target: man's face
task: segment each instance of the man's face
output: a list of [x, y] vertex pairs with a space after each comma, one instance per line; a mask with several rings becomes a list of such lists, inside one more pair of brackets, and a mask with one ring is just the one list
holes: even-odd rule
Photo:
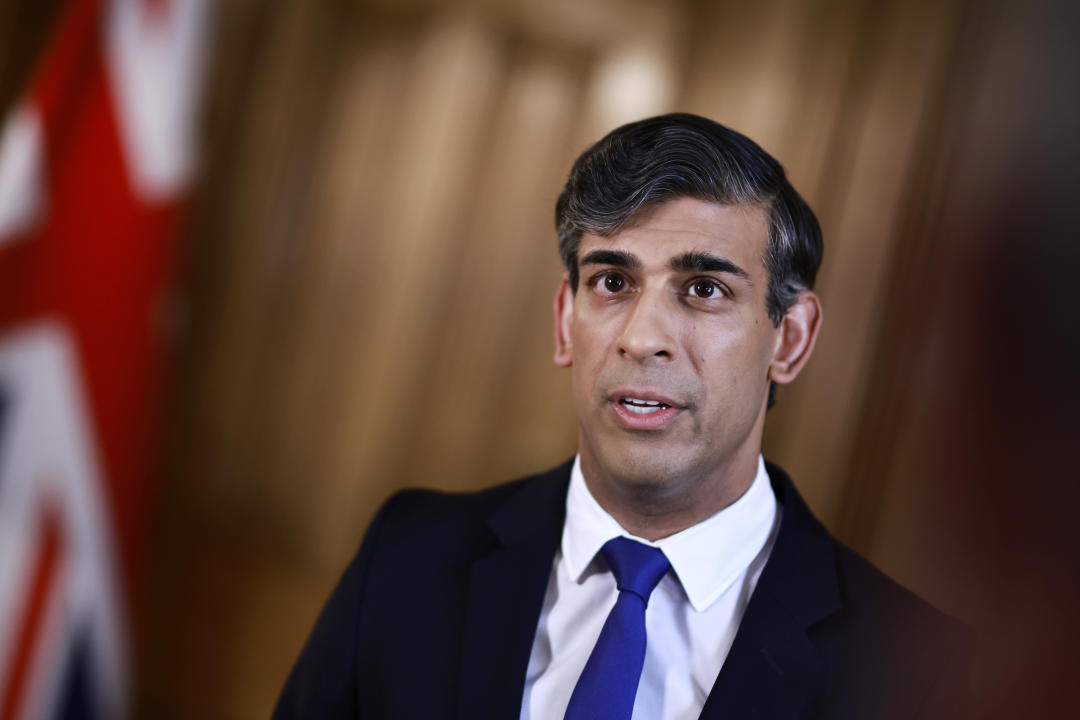
[[557, 304], [557, 363], [572, 366], [573, 395], [580, 428], [580, 449], [587, 476], [632, 492], [636, 487], [686, 496], [688, 500], [731, 473], [753, 468], [759, 450], [768, 390], [770, 366], [781, 345], [781, 329], [775, 328], [766, 311], [767, 273], [763, 261], [768, 235], [768, 218], [763, 207], [721, 205], [689, 198], [680, 198], [643, 210], [629, 225], [611, 237], [583, 235], [578, 254], [581, 281], [575, 295], [564, 283]]

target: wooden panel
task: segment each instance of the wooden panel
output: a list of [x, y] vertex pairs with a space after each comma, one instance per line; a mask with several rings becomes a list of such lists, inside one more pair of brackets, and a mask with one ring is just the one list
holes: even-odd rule
[[873, 556], [898, 577], [981, 630], [976, 685], [979, 718], [1054, 717], [1072, 713], [1076, 682], [1068, 671], [1080, 628], [1075, 608], [1080, 592], [1080, 528], [1073, 517], [1080, 495], [1074, 472], [1075, 410], [1080, 388], [1073, 366], [1080, 333], [1076, 312], [1080, 294], [1074, 271], [1080, 251], [1075, 235], [1080, 213], [1076, 200], [1080, 103], [1072, 71], [1080, 58], [1074, 35], [1080, 15], [1075, 4], [1038, 2], [1026, 4], [972, 5], [943, 97], [942, 115], [926, 154], [905, 226], [914, 246], [913, 263], [898, 268], [884, 319], [894, 346], [909, 346], [895, 362], [875, 361], [875, 377], [890, 395], [898, 387], [897, 411], [882, 419], [870, 416], [863, 437], [869, 456], [859, 457], [879, 478], [874, 496], [851, 512], [872, 516], [853, 526]]

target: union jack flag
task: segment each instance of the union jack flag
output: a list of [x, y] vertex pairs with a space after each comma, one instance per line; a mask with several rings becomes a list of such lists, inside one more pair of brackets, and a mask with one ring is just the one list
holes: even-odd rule
[[157, 392], [164, 345], [162, 313], [169, 300], [171, 265], [185, 191], [193, 169], [193, 130], [206, 25], [205, 0], [70, 0], [61, 12], [21, 100], [0, 127], [0, 720], [32, 720], [73, 717], [122, 718], [127, 712], [130, 679], [127, 598], [144, 560], [137, 549], [143, 547]]

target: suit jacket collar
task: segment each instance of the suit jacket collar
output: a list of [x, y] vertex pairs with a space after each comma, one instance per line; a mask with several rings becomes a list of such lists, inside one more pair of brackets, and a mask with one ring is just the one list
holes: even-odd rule
[[479, 558], [472, 566], [465, 621], [461, 684], [458, 713], [461, 718], [519, 718], [525, 677], [535, 632], [561, 534], [565, 512], [565, 501], [572, 461], [545, 474], [522, 481], [517, 490], [489, 517], [488, 526], [495, 541], [490, 552]]
[[[741, 622], [735, 641], [702, 711], [701, 718], [747, 717], [790, 718], [801, 716], [814, 699], [825, 671], [806, 630], [841, 608], [833, 540], [808, 509], [789, 478], [779, 467], [767, 464], [768, 474], [784, 513], [777, 539]], [[491, 551], [473, 564], [466, 618], [459, 717], [518, 718], [531, 647], [561, 532], [572, 460], [546, 474], [527, 479], [492, 514], [487, 524], [495, 541]]]

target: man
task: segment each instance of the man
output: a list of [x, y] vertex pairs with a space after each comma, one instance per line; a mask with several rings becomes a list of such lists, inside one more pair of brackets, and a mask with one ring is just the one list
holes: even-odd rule
[[762, 429], [775, 385], [793, 381], [810, 356], [822, 319], [821, 305], [811, 290], [823, 251], [819, 225], [776, 161], [749, 139], [704, 118], [676, 113], [617, 128], [578, 159], [557, 204], [556, 222], [565, 273], [555, 299], [555, 362], [570, 368], [579, 432], [579, 456], [547, 474], [464, 496], [410, 490], [391, 499], [375, 518], [359, 553], [330, 598], [284, 689], [275, 717], [462, 718], [876, 718], [956, 717], [967, 661], [956, 625], [835, 542], [809, 512], [785, 473], [760, 459]]

